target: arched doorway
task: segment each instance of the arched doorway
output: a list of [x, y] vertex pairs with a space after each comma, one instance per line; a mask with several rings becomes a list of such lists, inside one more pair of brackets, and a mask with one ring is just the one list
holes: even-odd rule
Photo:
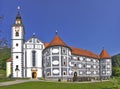
[[37, 77], [37, 73], [36, 72], [32, 72], [32, 78], [36, 78]]
[[73, 82], [76, 81], [77, 81], [77, 72], [75, 72], [74, 71]]

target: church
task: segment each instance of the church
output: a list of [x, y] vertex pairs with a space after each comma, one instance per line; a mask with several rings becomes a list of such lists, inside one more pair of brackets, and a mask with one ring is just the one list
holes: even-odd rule
[[13, 26], [12, 24], [11, 37], [11, 58], [8, 59], [6, 63], [6, 76], [9, 77], [11, 76], [13, 78], [34, 78], [32, 79], [43, 78], [53, 80], [59, 79], [64, 80], [72, 79], [72, 78], [76, 76], [77, 77], [82, 81], [91, 80], [97, 80], [101, 79], [105, 80], [110, 78], [112, 71], [111, 59], [109, 55], [105, 49], [103, 48], [100, 54], [98, 55], [90, 51], [81, 49], [82, 48], [78, 48], [71, 46], [67, 45], [60, 37], [56, 32], [56, 34], [54, 38], [49, 42], [51, 43], [44, 43], [33, 34], [33, 36], [26, 41], [24, 38], [24, 28], [22, 20], [20, 13], [19, 9], [16, 17]]

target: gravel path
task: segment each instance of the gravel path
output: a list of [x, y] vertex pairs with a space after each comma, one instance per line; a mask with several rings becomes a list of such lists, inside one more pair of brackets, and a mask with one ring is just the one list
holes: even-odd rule
[[40, 80], [34, 79], [30, 79], [28, 80], [18, 80], [5, 82], [1, 82], [0, 85], [1, 86], [5, 86], [17, 84], [26, 82], [37, 81], [42, 81]]
[[[27, 80], [18, 80], [5, 82], [1, 82], [0, 85], [1, 86], [5, 86], [17, 84], [28, 82], [35, 81], [43, 81], [45, 80], [33, 79], [29, 79]], [[105, 82], [110, 80], [105, 80], [103, 81], [93, 81], [89, 82], [91, 81], [81, 82], [63, 82], [66, 83], [88, 83], [101, 82]], [[55, 81], [44, 81], [47, 82], [57, 82]]]

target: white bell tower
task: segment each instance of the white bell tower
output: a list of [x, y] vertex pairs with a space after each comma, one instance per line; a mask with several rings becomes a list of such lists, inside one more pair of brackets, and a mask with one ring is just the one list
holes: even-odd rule
[[12, 45], [11, 50], [12, 48], [11, 52], [12, 64], [12, 77], [15, 78], [22, 78], [23, 76], [23, 66], [22, 68], [23, 64], [23, 49], [24, 35], [24, 28], [22, 24], [22, 21], [20, 13], [20, 8], [18, 5], [18, 12], [16, 17], [15, 22], [12, 27], [12, 32], [11, 43], [12, 43], [11, 47]]

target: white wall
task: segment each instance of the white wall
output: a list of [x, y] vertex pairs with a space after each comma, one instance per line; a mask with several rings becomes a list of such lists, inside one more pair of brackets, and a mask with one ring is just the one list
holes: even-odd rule
[[11, 73], [11, 62], [6, 62], [6, 77], [10, 77]]
[[[35, 38], [33, 38], [29, 39], [26, 43], [25, 41], [24, 48], [24, 68], [26, 65], [26, 68], [25, 68], [27, 71], [27, 76], [25, 77], [28, 77], [32, 78], [32, 72], [35, 70], [31, 70], [34, 68], [37, 69], [37, 77], [42, 77], [42, 50], [44, 49], [44, 45], [43, 44], [39, 39]], [[35, 61], [35, 66], [32, 65], [32, 59], [33, 61], [32, 56], [32, 51], [36, 51], [36, 61], [35, 59], [36, 63]], [[34, 39], [34, 44], [33, 42]], [[38, 42], [39, 40], [39, 44]], [[26, 59], [25, 57], [26, 55]], [[25, 72], [24, 75], [25, 76]]]

